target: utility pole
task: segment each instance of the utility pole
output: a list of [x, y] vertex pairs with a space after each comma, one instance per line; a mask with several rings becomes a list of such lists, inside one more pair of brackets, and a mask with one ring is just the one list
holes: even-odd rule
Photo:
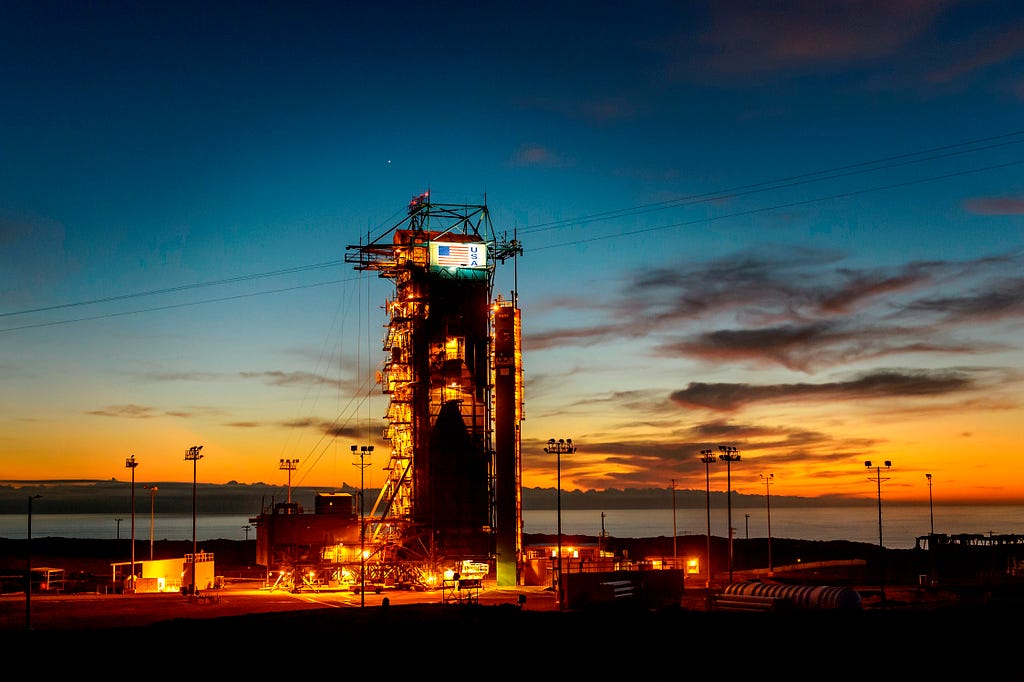
[[155, 495], [159, 488], [155, 485], [143, 485], [144, 489], [150, 490], [151, 504], [150, 542], [150, 561], [152, 561], [154, 553], [153, 551], [154, 545]]

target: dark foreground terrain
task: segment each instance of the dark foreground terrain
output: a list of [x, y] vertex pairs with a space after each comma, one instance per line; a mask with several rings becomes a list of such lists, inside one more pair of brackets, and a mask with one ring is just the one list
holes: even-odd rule
[[[8, 661], [30, 661], [41, 673], [82, 672], [113, 674], [127, 664], [152, 673], [197, 674], [231, 671], [244, 676], [348, 676], [353, 674], [412, 675], [434, 670], [445, 677], [562, 677], [663, 674], [697, 675], [699, 670], [720, 667], [723, 674], [788, 674], [800, 677], [871, 675], [881, 666], [887, 674], [997, 670], [1017, 659], [1024, 604], [1021, 585], [998, 570], [990, 552], [972, 570], [968, 556], [944, 566], [950, 579], [922, 586], [920, 576], [932, 567], [930, 558], [912, 550], [885, 556], [886, 600], [880, 600], [876, 547], [853, 544], [774, 540], [775, 580], [855, 587], [863, 596], [863, 608], [852, 610], [803, 609], [742, 613], [708, 609], [702, 586], [687, 587], [682, 604], [656, 608], [614, 603], [594, 608], [558, 610], [551, 594], [535, 589], [521, 602], [506, 590], [499, 599], [483, 597], [475, 603], [451, 603], [427, 592], [419, 603], [367, 594], [363, 602], [351, 595], [331, 601], [301, 595], [257, 602], [245, 600], [233, 585], [259, 586], [260, 567], [253, 566], [254, 542], [214, 541], [203, 546], [217, 555], [218, 573], [230, 578], [222, 600], [211, 606], [198, 606], [183, 595], [145, 595], [161, 601], [146, 602], [143, 595], [66, 595], [65, 606], [44, 604], [42, 596], [31, 599], [40, 620], [64, 615], [73, 626], [25, 629], [25, 594], [0, 597], [8, 621], [0, 637]], [[106, 581], [111, 561], [123, 561], [124, 542], [33, 539], [33, 566], [61, 566], [72, 575]], [[0, 539], [0, 573], [25, 567], [24, 542]], [[755, 546], [737, 543], [737, 557], [745, 562], [734, 578], [750, 579], [763, 559]], [[629, 546], [631, 557], [672, 550], [672, 538], [656, 538]], [[170, 543], [156, 549], [156, 558], [191, 552], [191, 543]], [[827, 570], [820, 566], [830, 561], [851, 562], [852, 566]], [[115, 616], [100, 616], [107, 607], [126, 609]], [[808, 571], [780, 568], [819, 566]]]

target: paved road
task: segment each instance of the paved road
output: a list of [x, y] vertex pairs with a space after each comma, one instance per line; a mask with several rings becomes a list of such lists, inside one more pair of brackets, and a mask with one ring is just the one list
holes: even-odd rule
[[[363, 595], [347, 590], [290, 593], [285, 591], [260, 589], [258, 585], [247, 584], [206, 591], [197, 599], [176, 593], [102, 595], [98, 594], [33, 595], [28, 605], [23, 594], [0, 596], [0, 631], [22, 630], [47, 631], [137, 626], [184, 618], [212, 618], [250, 614], [322, 609], [379, 608], [387, 601], [389, 605], [444, 603], [454, 603], [453, 596], [436, 591], [385, 590], [379, 593], [368, 592]], [[476, 604], [521, 604], [525, 608], [539, 610], [554, 609], [554, 594], [542, 588], [485, 588], [470, 597]]]

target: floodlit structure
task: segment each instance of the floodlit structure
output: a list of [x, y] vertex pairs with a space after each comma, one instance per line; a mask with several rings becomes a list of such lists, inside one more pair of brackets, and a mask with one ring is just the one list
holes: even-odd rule
[[378, 591], [386, 587], [441, 588], [447, 574], [479, 577], [482, 566], [503, 586], [521, 585], [523, 567], [520, 446], [520, 423], [524, 417], [520, 314], [514, 289], [511, 300], [492, 296], [496, 264], [522, 253], [517, 241], [497, 241], [486, 205], [438, 204], [426, 192], [411, 199], [405, 218], [372, 242], [347, 246], [346, 261], [361, 271], [374, 271], [395, 284], [394, 297], [386, 301], [387, 324], [377, 382], [389, 399], [382, 436], [391, 449], [383, 448], [385, 480], [374, 505], [365, 518], [348, 503], [328, 515], [318, 495], [316, 516], [334, 517], [317, 523], [318, 537], [286, 529], [304, 527], [310, 519], [296, 504], [278, 505], [251, 520], [257, 528], [257, 562], [269, 568], [275, 582], [292, 589], [337, 585]]

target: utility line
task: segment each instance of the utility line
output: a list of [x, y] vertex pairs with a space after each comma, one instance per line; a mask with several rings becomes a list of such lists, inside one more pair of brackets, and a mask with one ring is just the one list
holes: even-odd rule
[[[675, 199], [651, 203], [624, 209], [617, 209], [576, 218], [537, 224], [520, 230], [526, 233], [534, 233], [574, 225], [581, 225], [625, 216], [636, 215], [764, 192], [883, 170], [985, 150], [1016, 144], [1024, 144], [1024, 139], [1016, 140], [923, 158], [910, 158], [979, 142], [1024, 134], [1022, 132], [940, 147], [928, 150], [822, 170], [705, 193], [689, 195]], [[903, 160], [897, 163], [888, 162]]]
[[[1007, 140], [1024, 134], [1024, 130], [932, 148], [925, 150], [745, 185], [723, 190], [584, 216], [580, 218], [544, 223], [525, 228], [518, 228], [517, 232], [534, 233], [569, 226], [662, 210], [779, 189], [922, 162], [993, 148], [1024, 143], [1024, 139]], [[575, 240], [528, 249], [538, 251], [692, 225], [787, 208], [957, 177], [974, 173], [1019, 165], [1024, 161], [1015, 161], [884, 185], [700, 219]], [[344, 265], [344, 259], [321, 263], [141, 292], [1, 313], [0, 318], [50, 311], [209, 287]], [[349, 278], [225, 297], [63, 320], [29, 324], [0, 329], [0, 333], [150, 312], [251, 297], [347, 282]], [[942, 154], [937, 153], [998, 140], [1003, 142]]]
[[[100, 315], [62, 320], [37, 323], [0, 329], [0, 333], [36, 328], [68, 324], [78, 322], [109, 318], [129, 315], [146, 312], [160, 311], [193, 306], [208, 303], [221, 302], [290, 291], [332, 285], [352, 281], [350, 278], [295, 286], [212, 299], [167, 305], [135, 310], [110, 313]], [[128, 294], [123, 298], [130, 298]]]
[[598, 241], [614, 238], [630, 236], [673, 228], [688, 226], [732, 218], [844, 198], [939, 180], [947, 179], [985, 171], [1009, 167], [1024, 164], [1024, 160], [1010, 162], [952, 173], [868, 188], [839, 193], [827, 196], [814, 198], [731, 213], [713, 217], [681, 222], [586, 238], [527, 249], [528, 252], [533, 252]]

